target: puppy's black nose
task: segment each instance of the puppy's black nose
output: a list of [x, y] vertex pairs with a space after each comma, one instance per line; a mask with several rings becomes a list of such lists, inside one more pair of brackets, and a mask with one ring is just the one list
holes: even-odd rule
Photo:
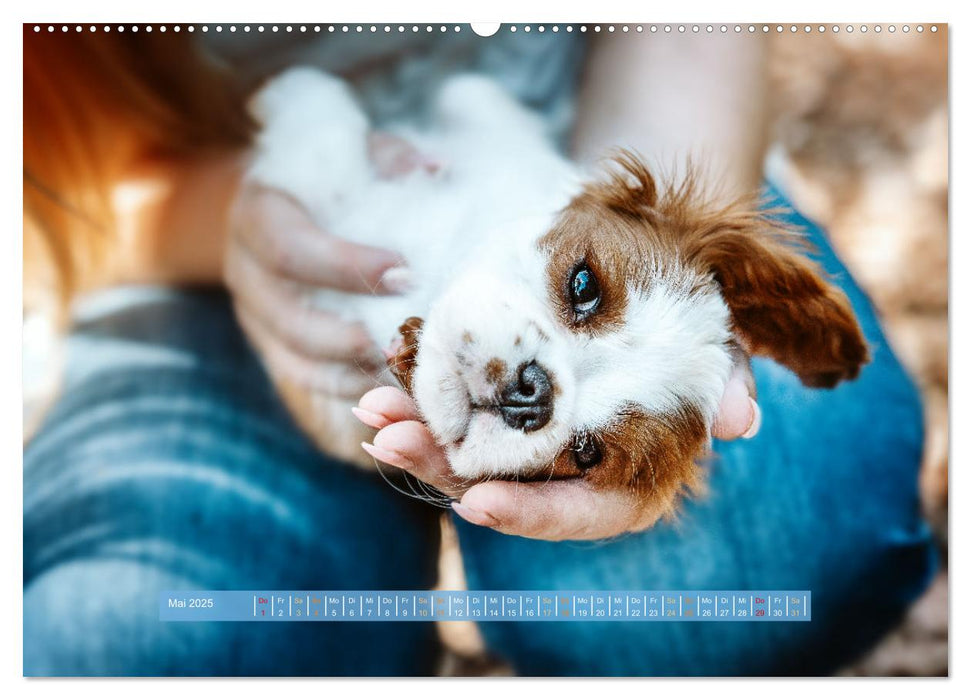
[[526, 432], [538, 430], [546, 425], [552, 416], [553, 388], [552, 382], [546, 370], [534, 361], [521, 366], [515, 379], [503, 389], [500, 396], [499, 409], [504, 421], [509, 427]]

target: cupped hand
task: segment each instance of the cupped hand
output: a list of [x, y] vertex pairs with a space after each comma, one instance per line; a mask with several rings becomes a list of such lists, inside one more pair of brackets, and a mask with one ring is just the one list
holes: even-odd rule
[[[378, 430], [372, 444], [361, 445], [376, 460], [402, 469], [453, 498], [452, 508], [462, 518], [474, 524], [529, 538], [552, 540], [574, 539], [581, 540], [600, 539], [646, 528], [655, 522], [652, 515], [648, 522], [629, 492], [597, 491], [581, 478], [541, 482], [490, 481], [474, 484], [466, 484], [452, 472], [444, 451], [435, 441], [426, 425], [422, 422], [416, 403], [404, 392], [394, 387], [381, 387], [367, 392], [352, 411], [364, 423]], [[712, 431], [714, 437], [724, 440], [753, 437], [760, 428], [761, 412], [754, 398], [754, 384], [747, 362], [738, 363], [725, 390]]]

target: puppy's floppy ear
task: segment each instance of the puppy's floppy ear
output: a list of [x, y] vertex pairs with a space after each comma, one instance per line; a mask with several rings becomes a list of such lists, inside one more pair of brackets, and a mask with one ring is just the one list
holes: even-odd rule
[[697, 266], [712, 273], [730, 310], [736, 333], [751, 353], [768, 356], [793, 370], [805, 385], [813, 387], [832, 387], [841, 381], [854, 379], [869, 358], [868, 349], [846, 294], [826, 280], [824, 272], [806, 256], [798, 234], [767, 214], [760, 213], [753, 204], [742, 202], [704, 217], [702, 223], [684, 240], [686, 257]]

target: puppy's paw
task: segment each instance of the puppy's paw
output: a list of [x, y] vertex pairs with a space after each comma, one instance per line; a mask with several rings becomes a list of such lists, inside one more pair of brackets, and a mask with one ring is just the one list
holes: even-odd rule
[[420, 334], [424, 321], [417, 317], [409, 317], [399, 328], [399, 335], [392, 343], [390, 349], [386, 351], [388, 367], [408, 395], [412, 395], [412, 380], [419, 343]]

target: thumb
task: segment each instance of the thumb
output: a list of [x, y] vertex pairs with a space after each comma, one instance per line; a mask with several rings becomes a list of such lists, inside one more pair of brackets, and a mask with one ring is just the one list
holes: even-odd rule
[[751, 396], [746, 382], [738, 371], [732, 375], [727, 385], [719, 406], [719, 410], [712, 427], [712, 435], [718, 439], [727, 440], [733, 440], [740, 437], [745, 438], [753, 438], [758, 432], [761, 425], [761, 411], [757, 403]]

